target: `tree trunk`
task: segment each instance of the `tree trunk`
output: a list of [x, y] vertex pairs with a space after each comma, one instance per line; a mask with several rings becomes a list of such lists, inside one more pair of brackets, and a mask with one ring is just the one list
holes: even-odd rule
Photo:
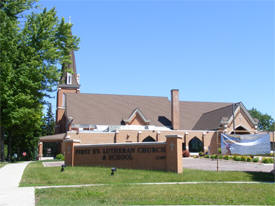
[[0, 161], [4, 162], [5, 159], [4, 154], [4, 132], [1, 126], [0, 128], [0, 132], [1, 130], [0, 135]]

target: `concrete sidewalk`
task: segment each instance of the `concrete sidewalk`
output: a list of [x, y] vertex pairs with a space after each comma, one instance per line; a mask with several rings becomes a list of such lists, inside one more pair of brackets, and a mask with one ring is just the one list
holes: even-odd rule
[[25, 168], [30, 162], [24, 162], [20, 163], [14, 163], [5, 165], [4, 167], [0, 169], [0, 206], [34, 206], [35, 204], [35, 199], [34, 188], [32, 187], [20, 187], [19, 189], [19, 184]]

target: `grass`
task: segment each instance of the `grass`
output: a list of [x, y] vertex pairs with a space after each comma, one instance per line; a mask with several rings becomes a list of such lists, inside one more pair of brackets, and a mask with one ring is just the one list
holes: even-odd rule
[[158, 171], [140, 170], [122, 169], [118, 169], [114, 176], [110, 176], [111, 170], [110, 168], [98, 167], [66, 167], [64, 172], [60, 172], [60, 167], [43, 167], [41, 162], [33, 162], [26, 167], [19, 186], [33, 186], [56, 185], [67, 185], [90, 184], [125, 184], [130, 183], [153, 182], [169, 182], [204, 181], [273, 181], [273, 175], [270, 173], [248, 172], [237, 172], [225, 171], [221, 172], [209, 171], [204, 171], [188, 169], [184, 169], [183, 173], [179, 174], [168, 172]]
[[172, 205], [179, 205], [183, 204], [188, 205], [201, 205], [205, 204], [210, 205], [261, 205], [275, 205], [275, 184], [200, 184], [198, 185], [126, 185], [122, 186], [116, 185], [93, 187], [72, 188], [44, 189], [36, 190], [36, 206], [42, 206], [51, 205], [60, 206], [67, 205], [65, 206], [78, 205], [84, 206], [93, 205]]
[[8, 163], [2, 162], [0, 162], [0, 168], [7, 164]]

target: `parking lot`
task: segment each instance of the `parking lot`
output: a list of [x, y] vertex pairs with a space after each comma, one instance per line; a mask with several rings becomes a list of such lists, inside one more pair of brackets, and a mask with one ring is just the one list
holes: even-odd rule
[[[254, 163], [252, 162], [241, 162], [230, 160], [222, 160], [218, 159], [218, 165], [219, 171], [241, 171], [262, 172], [271, 172], [273, 169], [273, 164]], [[182, 159], [183, 163], [183, 168], [197, 169], [202, 170], [211, 170], [216, 171], [217, 169], [217, 160], [213, 160], [204, 158], [194, 158], [190, 157], [188, 158], [184, 158]]]

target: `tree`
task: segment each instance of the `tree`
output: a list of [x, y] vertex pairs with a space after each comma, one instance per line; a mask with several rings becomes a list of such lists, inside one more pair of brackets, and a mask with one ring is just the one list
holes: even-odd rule
[[251, 108], [253, 109], [249, 110], [250, 115], [254, 118], [255, 118], [259, 120], [258, 126], [259, 130], [270, 131], [274, 131], [274, 120], [270, 115], [266, 114], [262, 114], [261, 112], [254, 108]]
[[41, 135], [44, 136], [49, 135], [53, 135], [55, 131], [55, 121], [54, 116], [52, 112], [52, 107], [51, 103], [48, 103], [48, 108], [45, 116], [43, 117], [42, 122], [42, 130]]
[[[71, 34], [71, 24], [65, 23], [63, 19], [58, 19], [54, 8], [49, 10], [45, 9], [39, 13], [35, 13], [36, 0], [2, 0], [0, 3], [0, 66], [0, 86], [1, 92], [0, 96], [1, 118], [0, 126], [1, 130], [1, 139], [0, 137], [1, 148], [3, 148], [3, 139], [9, 145], [8, 150], [9, 158], [14, 152], [19, 155], [23, 152], [27, 152], [27, 159], [34, 159], [39, 135], [41, 135], [42, 112], [44, 101], [44, 97], [56, 87], [61, 74], [59, 65], [63, 64], [66, 65], [70, 63], [70, 50], [78, 50], [79, 39]], [[1, 158], [3, 161], [3, 154]]]

